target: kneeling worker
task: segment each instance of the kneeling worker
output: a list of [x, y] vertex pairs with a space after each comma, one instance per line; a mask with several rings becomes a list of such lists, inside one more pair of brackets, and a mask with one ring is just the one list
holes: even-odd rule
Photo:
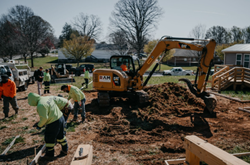
[[69, 100], [72, 98], [75, 102], [74, 107], [74, 119], [72, 120], [76, 121], [77, 120], [78, 110], [80, 108], [82, 109], [82, 113], [81, 114], [82, 118], [82, 122], [86, 121], [85, 120], [85, 101], [86, 101], [84, 93], [78, 88], [72, 85], [63, 85], [62, 87], [61, 85], [61, 90], [65, 92], [69, 93], [68, 101]]
[[66, 124], [67, 122], [67, 120], [70, 113], [73, 109], [73, 106], [70, 101], [62, 97], [64, 96], [61, 95], [57, 95], [59, 96], [50, 96], [48, 97], [52, 97], [55, 102], [60, 110], [62, 111], [65, 121]]
[[53, 160], [54, 158], [54, 147], [56, 143], [56, 142], [60, 143], [62, 147], [62, 152], [61, 150], [60, 156], [64, 156], [67, 155], [68, 148], [67, 139], [66, 141], [65, 121], [62, 113], [59, 109], [54, 100], [52, 97], [43, 97], [37, 94], [33, 93], [29, 93], [28, 96], [28, 104], [31, 106], [37, 106], [37, 111], [40, 117], [40, 121], [37, 125], [37, 129], [40, 130], [43, 126], [47, 126], [45, 128], [46, 155], [42, 158], [44, 159]]

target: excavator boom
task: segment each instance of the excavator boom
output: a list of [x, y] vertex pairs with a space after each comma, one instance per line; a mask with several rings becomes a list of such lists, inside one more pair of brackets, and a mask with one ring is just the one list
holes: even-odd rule
[[[177, 49], [194, 50], [202, 52], [202, 54], [200, 57], [196, 74], [196, 77], [195, 84], [193, 84], [187, 79], [181, 79], [178, 81], [184, 81], [188, 86], [191, 92], [198, 97], [202, 98], [204, 101], [208, 110], [212, 113], [213, 110], [216, 106], [217, 101], [215, 96], [207, 93], [206, 91], [206, 87], [209, 74], [213, 60], [214, 56], [214, 52], [216, 44], [215, 40], [201, 40], [203, 41], [207, 41], [208, 43], [204, 46], [196, 44], [188, 43], [180, 41], [175, 41], [178, 40], [194, 40], [196, 39], [188, 38], [182, 38], [165, 37], [165, 38], [160, 40], [150, 54], [143, 65], [138, 71], [137, 76], [135, 79], [142, 76], [161, 54], [166, 51], [172, 49]], [[147, 82], [152, 74], [150, 74], [149, 78], [145, 81], [143, 85], [138, 85], [139, 89], [140, 89], [147, 84]]]

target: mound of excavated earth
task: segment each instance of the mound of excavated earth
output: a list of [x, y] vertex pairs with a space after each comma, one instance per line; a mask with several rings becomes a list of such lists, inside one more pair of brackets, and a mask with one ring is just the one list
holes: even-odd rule
[[[249, 142], [250, 128], [249, 113], [238, 111], [238, 107], [250, 107], [249, 103], [242, 104], [221, 97], [217, 97], [218, 101], [215, 111], [217, 116], [215, 117], [203, 112], [205, 107], [203, 100], [197, 98], [185, 88], [175, 83], [166, 83], [159, 85], [149, 86], [144, 89], [149, 95], [149, 102], [147, 105], [139, 106], [134, 101], [127, 98], [111, 98], [111, 106], [103, 108], [99, 108], [97, 97], [98, 93], [93, 91], [85, 91], [86, 99], [86, 110], [87, 122], [83, 124], [75, 124], [71, 121], [74, 115], [70, 115], [68, 122], [67, 139], [69, 146], [69, 151], [67, 156], [59, 158], [51, 162], [39, 162], [39, 164], [70, 164], [75, 151], [79, 144], [89, 144], [93, 145], [93, 164], [104, 165], [129, 164], [133, 165], [146, 164], [165, 164], [163, 160], [185, 157], [185, 150], [182, 144], [186, 135], [195, 135], [226, 151], [240, 148], [245, 151], [249, 151], [250, 141]], [[22, 108], [19, 115], [14, 120], [4, 122], [0, 120], [1, 133], [0, 142], [1, 144], [7, 139], [19, 134], [23, 137], [24, 142], [15, 144], [11, 149], [11, 153], [5, 160], [4, 164], [25, 164], [34, 157], [34, 148], [43, 145], [43, 137], [40, 133], [36, 133], [32, 127], [39, 119], [34, 107], [27, 106], [27, 96], [28, 92], [36, 90], [36, 85], [31, 85], [27, 92], [17, 94], [17, 98]], [[57, 87], [52, 86], [52, 94], [57, 96], [58, 92]], [[57, 144], [55, 155], [59, 155], [61, 147]], [[0, 146], [1, 151], [7, 146]], [[10, 113], [15, 113], [12, 109]], [[0, 118], [4, 118], [1, 113]]]

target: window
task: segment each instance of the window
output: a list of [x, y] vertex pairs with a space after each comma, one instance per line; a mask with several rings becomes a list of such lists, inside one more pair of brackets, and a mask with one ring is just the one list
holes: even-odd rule
[[187, 61], [187, 58], [184, 58], [184, 61]]
[[196, 61], [196, 58], [193, 58], [193, 61]]
[[242, 65], [242, 55], [240, 54], [236, 54], [236, 65]]
[[250, 68], [249, 67], [249, 57], [250, 55], [245, 54], [244, 57], [244, 67]]

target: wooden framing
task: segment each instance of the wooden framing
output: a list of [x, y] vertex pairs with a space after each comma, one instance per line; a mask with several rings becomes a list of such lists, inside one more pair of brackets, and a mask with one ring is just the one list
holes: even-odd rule
[[194, 135], [190, 135], [192, 136], [186, 136], [185, 139], [184, 146], [186, 150], [186, 161], [187, 161], [189, 165], [199, 165], [201, 160], [202, 161], [203, 161], [209, 165], [249, 165], [248, 163], [228, 153], [205, 141]]
[[36, 154], [38, 155], [35, 155], [35, 157], [29, 165], [36, 165], [34, 164], [38, 163], [38, 161], [42, 154], [45, 150], [46, 148], [45, 144], [44, 144], [40, 151]]
[[215, 72], [212, 77], [212, 89], [214, 89], [220, 91], [225, 89], [232, 85], [233, 85], [234, 90], [236, 90], [236, 86], [239, 85], [241, 85], [242, 90], [245, 86], [249, 86], [250, 88], [250, 69], [248, 68], [235, 66], [233, 65], [215, 65]]
[[6, 155], [6, 154], [13, 145], [16, 139], [20, 137], [20, 135], [16, 136], [8, 146], [1, 154], [0, 156], [2, 156]]
[[221, 97], [222, 97], [235, 101], [242, 103], [250, 103], [250, 100], [239, 100], [241, 99], [231, 97], [217, 93], [213, 92], [209, 92], [209, 93], [220, 96]]
[[[186, 158], [181, 158], [179, 159], [175, 159], [165, 160], [166, 165], [175, 165], [178, 164], [176, 165], [183, 164], [184, 164], [186, 160]], [[250, 154], [250, 152], [246, 152], [242, 153], [237, 153], [231, 154], [234, 156], [238, 157], [249, 156]]]

